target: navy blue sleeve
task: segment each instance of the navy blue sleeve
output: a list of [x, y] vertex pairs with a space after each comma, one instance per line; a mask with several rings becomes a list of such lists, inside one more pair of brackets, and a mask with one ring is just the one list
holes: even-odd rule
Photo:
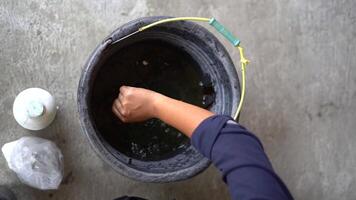
[[272, 200], [287, 199], [293, 199], [288, 189], [283, 182], [274, 171], [259, 139], [254, 135], [227, 116], [216, 115], [206, 119], [197, 127], [192, 136], [192, 143], [195, 148], [205, 156], [211, 160], [214, 164], [222, 173], [223, 179], [227, 184], [233, 200], [258, 199]]

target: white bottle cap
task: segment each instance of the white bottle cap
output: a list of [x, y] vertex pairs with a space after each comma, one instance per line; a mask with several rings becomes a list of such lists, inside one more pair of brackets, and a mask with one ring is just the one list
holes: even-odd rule
[[37, 101], [31, 101], [27, 106], [27, 112], [29, 116], [30, 117], [34, 118], [36, 117], [40, 117], [44, 112], [44, 106], [41, 102]]
[[40, 88], [29, 88], [19, 93], [14, 102], [13, 108], [13, 112], [15, 120], [23, 127], [30, 130], [39, 130], [44, 128], [48, 126], [54, 119], [56, 114], [57, 108], [54, 97], [47, 91]]

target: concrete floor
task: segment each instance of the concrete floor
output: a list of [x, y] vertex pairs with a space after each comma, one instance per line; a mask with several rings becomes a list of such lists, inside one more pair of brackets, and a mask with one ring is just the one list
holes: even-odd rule
[[[21, 184], [15, 175], [8, 168], [3, 156], [0, 156], [0, 185], [6, 185], [12, 188], [20, 199], [32, 200], [37, 199], [107, 199], [126, 194], [160, 200], [207, 199], [214, 200], [229, 199], [228, 192], [217, 170], [212, 167], [191, 180], [167, 184], [150, 184], [133, 181], [116, 173], [94, 153], [80, 129], [76, 104], [76, 90], [82, 67], [91, 52], [104, 37], [121, 24], [142, 16], [161, 15], [184, 16], [215, 16], [240, 37], [246, 49], [247, 56], [252, 61], [247, 70], [247, 96], [240, 122], [257, 134], [261, 139], [277, 172], [287, 184], [296, 199], [356, 199], [356, 193], [356, 91], [356, 0], [290, 0], [286, 1], [268, 0], [195, 0], [169, 1], [149, 0], [128, 0], [114, 1], [80, 0], [76, 1], [60, 0], [45, 1], [39, 0], [22, 1], [10, 0], [0, 0], [0, 145], [27, 135], [35, 135], [50, 139], [56, 142], [62, 150], [65, 158], [65, 178], [59, 190], [46, 192], [35, 190]], [[30, 132], [21, 128], [12, 117], [12, 104], [16, 94], [29, 87], [42, 87], [54, 94], [60, 104], [60, 110], [54, 123], [44, 131]], [[224, 40], [235, 62], [239, 59], [238, 53]]]

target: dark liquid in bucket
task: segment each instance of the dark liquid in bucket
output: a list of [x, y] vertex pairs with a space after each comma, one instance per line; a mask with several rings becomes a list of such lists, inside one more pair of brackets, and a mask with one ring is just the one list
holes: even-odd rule
[[208, 77], [202, 73], [198, 65], [190, 55], [175, 47], [167, 43], [156, 40], [149, 40], [132, 44], [119, 50], [105, 62], [96, 77], [91, 100], [91, 114], [94, 119], [96, 128], [106, 142], [112, 147], [129, 157], [141, 160], [161, 160], [172, 156], [178, 153], [188, 145], [190, 141], [187, 137], [174, 128], [157, 119], [153, 119], [140, 123], [123, 123], [112, 113], [111, 108], [113, 101], [118, 96], [120, 86], [124, 85], [147, 88], [166, 95], [198, 106], [208, 108], [213, 102], [215, 97], [213, 87]]

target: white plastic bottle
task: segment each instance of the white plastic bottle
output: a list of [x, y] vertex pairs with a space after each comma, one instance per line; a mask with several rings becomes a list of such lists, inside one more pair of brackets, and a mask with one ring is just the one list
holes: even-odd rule
[[58, 107], [53, 96], [48, 92], [40, 88], [29, 88], [19, 93], [15, 99], [13, 106], [13, 112], [15, 120], [23, 127], [30, 130], [40, 130], [45, 128], [50, 125], [50, 123], [54, 120]]

